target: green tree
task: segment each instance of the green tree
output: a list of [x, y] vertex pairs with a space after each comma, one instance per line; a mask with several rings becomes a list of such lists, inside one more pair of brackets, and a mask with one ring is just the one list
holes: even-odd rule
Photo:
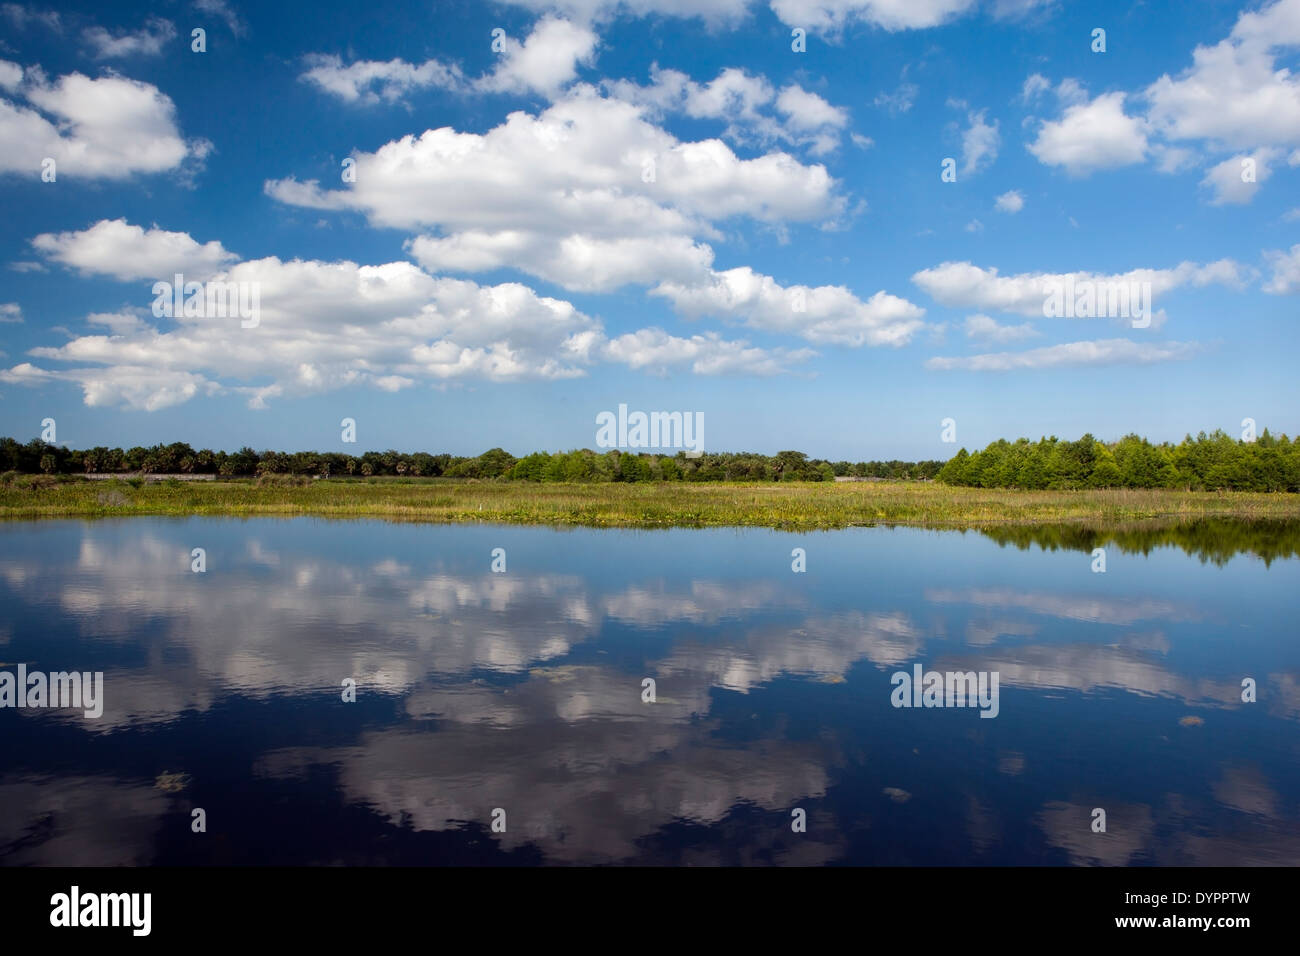
[[1111, 450], [1100, 442], [1095, 442], [1092, 471], [1089, 477], [1089, 484], [1093, 487], [1117, 487], [1121, 485], [1122, 479], [1120, 471], [1114, 455]]
[[937, 479], [946, 484], [961, 486], [970, 484], [969, 472], [970, 462], [970, 455], [964, 447], [940, 469]]

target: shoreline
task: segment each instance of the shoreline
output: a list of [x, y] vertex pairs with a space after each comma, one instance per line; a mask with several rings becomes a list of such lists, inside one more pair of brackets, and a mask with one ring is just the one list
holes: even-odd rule
[[436, 523], [480, 522], [578, 527], [664, 528], [669, 527], [763, 527], [788, 530], [823, 530], [883, 524], [940, 529], [1052, 524], [1177, 525], [1208, 519], [1279, 522], [1300, 521], [1300, 495], [1282, 493], [1202, 492], [1144, 489], [1091, 489], [1048, 491], [983, 489], [910, 481], [795, 483], [604, 483], [574, 484], [432, 479], [332, 479], [301, 484], [260, 483], [250, 480], [128, 482], [124, 479], [0, 485], [0, 520], [145, 516], [183, 516], [368, 518]]

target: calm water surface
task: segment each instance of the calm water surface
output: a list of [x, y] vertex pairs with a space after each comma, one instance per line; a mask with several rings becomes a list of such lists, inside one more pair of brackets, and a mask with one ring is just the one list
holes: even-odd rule
[[[941, 864], [1300, 864], [1300, 560], [1264, 548], [1209, 556], [1159, 544], [1131, 551], [1108, 544], [1106, 574], [1093, 573], [1090, 547], [1011, 547], [982, 534], [875, 528], [795, 535], [763, 530], [615, 531], [321, 521], [317, 520], [139, 519], [0, 524], [0, 669], [103, 671], [106, 706], [97, 721], [70, 710], [0, 709], [0, 864], [366, 863]], [[996, 672], [1001, 680], [998, 717], [983, 719], [975, 708], [893, 708], [891, 675], [920, 663], [927, 670]], [[807, 573], [791, 572], [794, 547], [806, 549]], [[194, 807], [206, 811], [207, 833], [190, 832]], [[190, 571], [194, 547], [206, 549], [206, 573]], [[491, 572], [493, 548], [506, 549], [506, 573]], [[1092, 832], [1093, 808], [1106, 810], [1107, 832]], [[1245, 677], [1257, 682], [1257, 702], [1241, 701]], [[792, 810], [806, 811], [806, 833], [792, 831]], [[342, 681], [356, 680], [356, 703], [343, 702]], [[655, 680], [655, 703], [643, 702], [643, 679]], [[492, 831], [494, 809], [505, 810], [506, 832]]]

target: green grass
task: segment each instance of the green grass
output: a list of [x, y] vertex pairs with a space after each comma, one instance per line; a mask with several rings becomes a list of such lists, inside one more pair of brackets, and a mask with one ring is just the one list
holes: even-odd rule
[[1300, 495], [1136, 490], [1027, 491], [979, 489], [910, 482], [724, 484], [720, 483], [596, 484], [546, 484], [425, 479], [329, 480], [298, 486], [262, 485], [250, 480], [205, 482], [45, 481], [37, 479], [0, 484], [0, 519], [143, 515], [312, 516], [438, 522], [486, 522], [628, 528], [755, 526], [795, 530], [829, 529], [878, 523], [971, 528], [1077, 522], [1114, 526], [1145, 522], [1188, 523], [1216, 517], [1255, 521], [1300, 521]]

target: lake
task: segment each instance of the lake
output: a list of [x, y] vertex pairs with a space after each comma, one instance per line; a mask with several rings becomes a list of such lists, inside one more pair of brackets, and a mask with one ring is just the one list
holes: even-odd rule
[[[1222, 523], [1172, 535], [1012, 528], [996, 534], [876, 527], [798, 535], [759, 529], [635, 531], [287, 519], [137, 519], [0, 524], [0, 671], [103, 673], [99, 717], [72, 707], [0, 707], [0, 865], [241, 864], [867, 864], [1232, 865], [1300, 863], [1300, 570], [1293, 529], [1244, 530]], [[944, 686], [930, 695], [910, 683], [933, 672]]]

